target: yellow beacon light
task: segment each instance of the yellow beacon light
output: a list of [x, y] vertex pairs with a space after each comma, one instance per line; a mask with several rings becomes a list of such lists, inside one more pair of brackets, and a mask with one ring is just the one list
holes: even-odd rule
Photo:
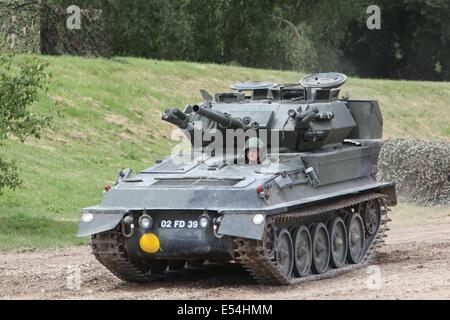
[[158, 237], [154, 234], [152, 233], [148, 233], [143, 235], [140, 239], [140, 246], [141, 250], [145, 252], [150, 254], [154, 254], [158, 252], [160, 249], [160, 241]]

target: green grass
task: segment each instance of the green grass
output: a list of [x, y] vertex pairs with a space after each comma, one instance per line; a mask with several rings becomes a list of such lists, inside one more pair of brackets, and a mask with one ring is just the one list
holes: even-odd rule
[[[60, 113], [54, 119], [52, 129], [46, 130], [41, 140], [28, 139], [25, 144], [10, 140], [0, 151], [7, 160], [15, 160], [20, 168], [24, 184], [23, 188], [14, 192], [7, 190], [0, 200], [0, 250], [59, 247], [81, 244], [86, 242], [75, 237], [80, 208], [99, 203], [104, 184], [112, 181], [118, 169], [129, 167], [139, 170], [149, 166], [168, 153], [172, 144], [169, 138], [173, 128], [160, 120], [161, 111], [168, 107], [179, 107], [200, 101], [199, 89], [206, 89], [212, 93], [225, 90], [234, 82], [250, 80], [270, 80], [278, 82], [297, 82], [301, 76], [296, 73], [182, 62], [169, 62], [119, 57], [111, 60], [70, 57], [38, 57], [48, 63], [52, 79], [49, 90], [33, 108], [42, 113]], [[385, 117], [386, 137], [438, 138], [450, 139], [450, 87], [448, 83], [414, 82], [351, 79], [344, 90], [350, 92], [352, 98], [375, 98], [380, 101]]]
[[392, 222], [392, 226], [411, 226], [421, 224], [427, 225], [428, 224], [441, 224], [444, 219], [449, 219], [446, 221], [450, 221], [450, 209], [447, 207], [420, 207], [410, 204], [400, 203], [393, 211], [390, 215]]

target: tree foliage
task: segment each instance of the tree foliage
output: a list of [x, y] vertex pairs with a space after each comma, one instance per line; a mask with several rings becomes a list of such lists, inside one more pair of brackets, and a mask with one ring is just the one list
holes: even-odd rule
[[[77, 0], [82, 8], [103, 8], [113, 53], [117, 55], [137, 56], [149, 58], [235, 64], [253, 67], [313, 71], [325, 71], [336, 70], [359, 76], [416, 79], [450, 80], [450, 0], [444, 0], [265, 0]], [[379, 5], [382, 10], [382, 30], [368, 30], [366, 23], [368, 5]], [[74, 4], [69, 0], [46, 0], [63, 5]]]
[[387, 78], [397, 78], [423, 80], [450, 80], [450, 0], [402, 0], [396, 1], [380, 0], [379, 3], [383, 13], [382, 18], [382, 30], [369, 32], [360, 25], [351, 24], [348, 29], [348, 33], [345, 40], [345, 56], [348, 67], [361, 76]]
[[[0, 55], [0, 145], [7, 139], [13, 136], [18, 138], [22, 143], [29, 135], [40, 139], [40, 134], [43, 128], [48, 125], [50, 118], [36, 114], [28, 108], [38, 99], [39, 92], [46, 87], [48, 79], [48, 75], [45, 71], [45, 65], [41, 64], [36, 61], [29, 61], [21, 63], [16, 62], [11, 55]], [[14, 189], [20, 186], [21, 182], [18, 175], [18, 170], [14, 163], [4, 160], [0, 155], [0, 191], [6, 187]]]
[[[162, 59], [236, 64], [253, 67], [305, 70], [328, 70], [336, 67], [340, 56], [339, 44], [343, 37], [346, 24], [362, 17], [365, 13], [364, 0], [346, 0], [324, 1], [302, 0], [154, 0], [147, 1], [134, 0], [99, 0], [95, 1], [77, 1], [84, 8], [90, 7], [103, 8], [114, 54]], [[73, 4], [67, 0], [52, 0], [61, 5]]]

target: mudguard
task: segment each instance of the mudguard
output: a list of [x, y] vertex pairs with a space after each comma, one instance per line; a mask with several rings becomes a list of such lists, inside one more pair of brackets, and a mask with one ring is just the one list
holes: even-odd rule
[[253, 222], [254, 214], [248, 213], [242, 213], [224, 212], [223, 220], [218, 231], [220, 235], [221, 234], [229, 236], [240, 237], [249, 239], [260, 240], [262, 239], [265, 227], [265, 223], [260, 224], [256, 224]]
[[92, 211], [84, 211], [84, 213], [89, 213], [93, 214], [94, 218], [91, 222], [88, 223], [81, 221], [79, 226], [79, 230], [77, 236], [80, 237], [85, 237], [90, 236], [112, 230], [117, 227], [125, 215], [125, 211], [98, 212]]

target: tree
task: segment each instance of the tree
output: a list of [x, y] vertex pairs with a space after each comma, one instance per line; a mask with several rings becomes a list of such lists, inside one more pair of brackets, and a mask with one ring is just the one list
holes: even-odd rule
[[396, 1], [384, 0], [377, 0], [378, 4], [381, 8], [382, 14], [382, 30], [370, 31], [362, 24], [349, 25], [347, 35], [343, 44], [346, 63], [351, 72], [363, 77], [372, 77], [400, 79], [431, 80], [450, 80], [450, 0], [400, 0]]
[[[40, 139], [40, 134], [43, 128], [49, 124], [50, 117], [36, 114], [30, 110], [30, 106], [38, 99], [40, 91], [46, 88], [48, 80], [48, 75], [45, 71], [45, 65], [31, 60], [20, 63], [16, 62], [13, 56], [9, 55], [0, 55], [0, 148], [5, 140], [15, 136], [23, 143], [29, 135]], [[14, 163], [7, 161], [2, 158], [0, 152], [0, 193], [5, 188], [15, 189], [21, 185], [21, 181], [18, 174], [18, 169]]]

